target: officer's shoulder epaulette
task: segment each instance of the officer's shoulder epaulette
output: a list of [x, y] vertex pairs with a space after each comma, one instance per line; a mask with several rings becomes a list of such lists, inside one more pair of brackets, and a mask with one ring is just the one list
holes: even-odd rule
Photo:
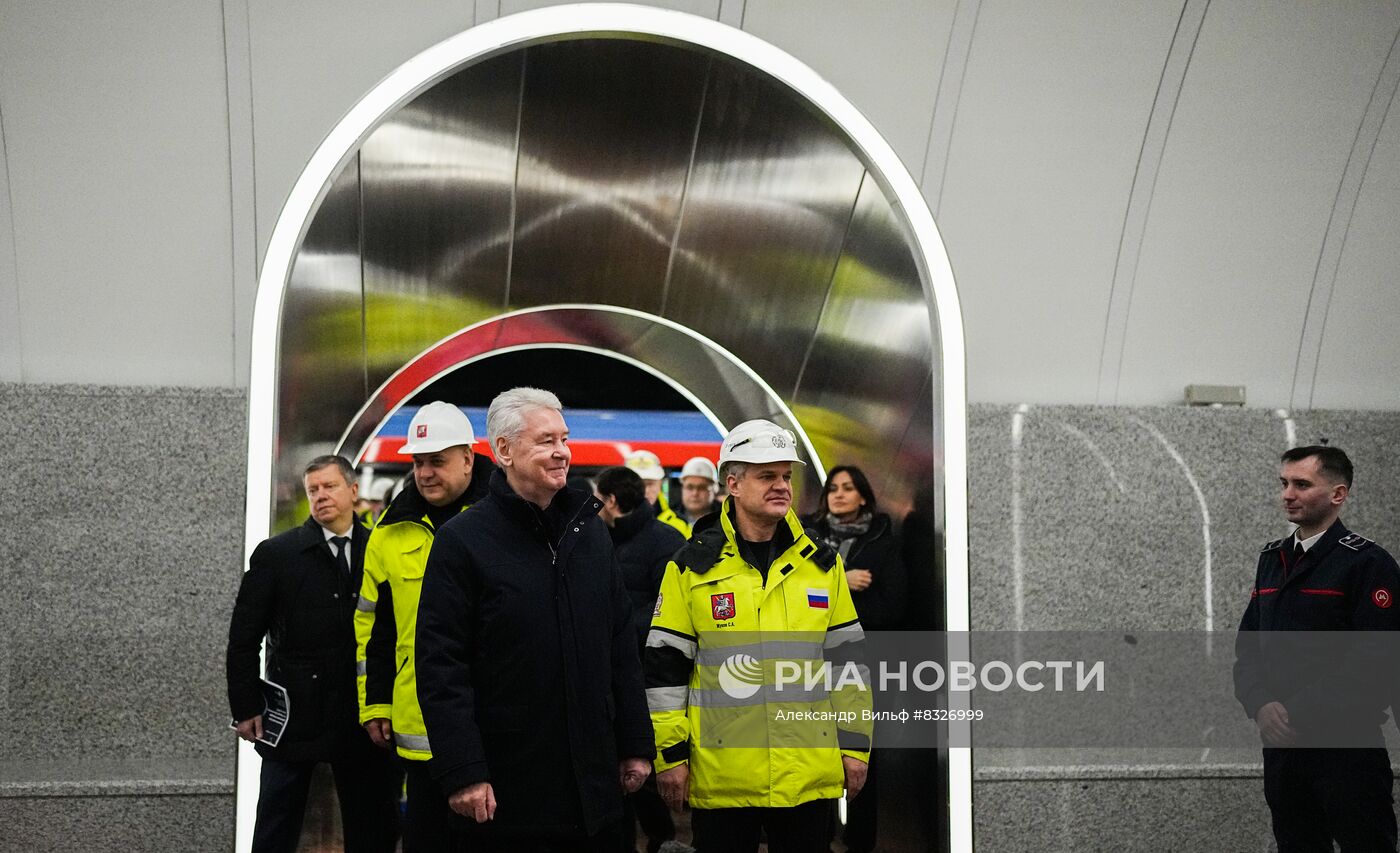
[[689, 570], [699, 574], [705, 573], [719, 561], [727, 538], [721, 526], [714, 526], [706, 529], [694, 535], [686, 544], [678, 550], [673, 558], [681, 571]]
[[1373, 541], [1359, 535], [1352, 533], [1338, 540], [1338, 544], [1355, 551], [1361, 551], [1373, 544]]
[[1285, 538], [1269, 542], [1261, 548], [1261, 553], [1272, 551], [1281, 548], [1285, 541], [1287, 541], [1287, 536]]
[[812, 544], [811, 549], [804, 549], [800, 556], [811, 560], [821, 568], [828, 571], [836, 565], [838, 554], [836, 550], [823, 541], [815, 530], [809, 528], [804, 531]]

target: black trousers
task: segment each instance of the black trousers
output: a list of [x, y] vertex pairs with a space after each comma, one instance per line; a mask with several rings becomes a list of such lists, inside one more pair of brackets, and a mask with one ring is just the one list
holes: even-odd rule
[[624, 848], [625, 832], [621, 822], [603, 828], [593, 836], [534, 838], [514, 833], [465, 833], [458, 849], [463, 853], [617, 853]]
[[624, 802], [624, 830], [625, 838], [622, 850], [635, 851], [636, 826], [639, 822], [648, 840], [647, 851], [658, 850], [662, 843], [675, 837], [675, 826], [669, 808], [661, 798], [653, 775], [649, 775], [644, 784], [639, 790], [626, 796]]
[[401, 760], [406, 779], [407, 799], [407, 811], [404, 829], [404, 853], [450, 853], [457, 848], [458, 825], [455, 813], [451, 810], [447, 797], [428, 771], [429, 761]]
[[697, 853], [752, 853], [758, 849], [761, 831], [767, 834], [767, 848], [770, 853], [825, 853], [829, 850], [832, 800], [816, 800], [787, 808], [758, 808], [691, 809], [694, 844]]
[[[330, 762], [341, 813], [345, 853], [393, 853], [398, 838], [398, 805], [401, 775], [389, 752], [374, 746], [362, 732], [357, 732], [338, 756]], [[317, 761], [291, 762], [265, 758], [262, 762], [260, 790], [252, 849], [254, 853], [295, 853], [300, 836], [310, 787]]]
[[1392, 797], [1393, 775], [1385, 748], [1355, 749], [1268, 749], [1263, 749], [1265, 792], [1279, 853], [1331, 853], [1333, 838], [1339, 843], [1342, 853], [1395, 852], [1397, 829]]

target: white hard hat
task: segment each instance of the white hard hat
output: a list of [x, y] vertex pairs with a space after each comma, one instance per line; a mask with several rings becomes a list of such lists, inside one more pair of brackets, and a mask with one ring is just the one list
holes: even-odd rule
[[458, 445], [472, 445], [475, 441], [474, 431], [470, 420], [457, 406], [441, 401], [435, 401], [420, 408], [410, 423], [408, 431], [408, 443], [399, 448], [398, 453], [410, 455], [435, 452]]
[[625, 466], [633, 471], [643, 480], [661, 480], [665, 478], [665, 472], [657, 455], [651, 451], [643, 450], [636, 450], [627, 454], [624, 462]]
[[721, 466], [729, 462], [753, 463], [757, 464], [787, 461], [805, 465], [798, 456], [796, 437], [792, 432], [766, 420], [756, 419], [742, 423], [731, 430], [725, 437], [722, 443], [719, 461]]
[[687, 460], [680, 473], [680, 478], [693, 477], [701, 477], [713, 482], [718, 482], [718, 476], [715, 464], [709, 458], [698, 456]]
[[396, 484], [395, 478], [376, 476], [371, 478], [361, 491], [361, 497], [373, 501], [381, 501], [388, 503], [392, 498], [392, 491]]

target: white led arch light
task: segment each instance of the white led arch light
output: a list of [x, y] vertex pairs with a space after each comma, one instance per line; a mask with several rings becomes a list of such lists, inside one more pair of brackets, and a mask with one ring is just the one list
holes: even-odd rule
[[[942, 424], [946, 631], [963, 633], [970, 628], [967, 547], [967, 434], [964, 339], [956, 285], [941, 237], [919, 189], [891, 147], [868, 120], [833, 87], [800, 61], [767, 42], [718, 22], [678, 12], [623, 4], [583, 4], [545, 8], [497, 19], [444, 40], [396, 68], [350, 109], [322, 142], [292, 188], [270, 238], [259, 279], [251, 341], [245, 541], [245, 559], [270, 530], [279, 320], [292, 260], [332, 179], [381, 121], [452, 72], [493, 55], [562, 37], [641, 37], [660, 38], [712, 50], [760, 70], [786, 85], [840, 128], [887, 194], [906, 225], [940, 344], [942, 407], [936, 414]], [[971, 748], [949, 748], [949, 837], [954, 853], [972, 850], [972, 777]], [[238, 796], [235, 851], [250, 850], [260, 761], [249, 744], [240, 741], [237, 780]]]

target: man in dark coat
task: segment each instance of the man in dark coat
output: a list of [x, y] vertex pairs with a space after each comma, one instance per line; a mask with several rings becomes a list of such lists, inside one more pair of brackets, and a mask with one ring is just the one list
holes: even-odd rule
[[668, 562], [687, 540], [678, 530], [659, 521], [645, 499], [645, 483], [635, 472], [623, 465], [602, 470], [597, 477], [596, 494], [602, 505], [598, 515], [610, 528], [611, 537], [626, 589], [633, 606], [634, 626], [637, 631], [639, 652], [644, 645], [649, 629], [658, 591]]
[[[353, 511], [357, 490], [353, 468], [339, 455], [315, 458], [304, 471], [303, 480], [312, 515], [302, 526], [262, 542], [254, 551], [240, 587], [230, 625], [226, 664], [230, 706], [238, 736], [255, 744], [262, 761], [260, 793], [252, 848], [255, 853], [296, 850], [313, 773], [317, 762], [331, 763], [341, 808], [346, 852], [388, 853], [396, 848], [399, 774], [387, 752], [376, 748], [359, 725], [355, 677], [355, 642], [352, 623], [368, 531], [356, 522]], [[277, 746], [262, 743], [265, 701], [257, 657], [265, 635], [268, 639], [267, 679], [287, 690], [290, 714]]]
[[499, 469], [491, 478], [488, 495], [441, 528], [428, 559], [418, 615], [416, 646], [419, 699], [434, 754], [432, 771], [464, 823], [463, 830], [471, 850], [614, 851], [621, 848], [623, 793], [636, 790], [648, 775], [654, 748], [630, 608], [605, 525], [596, 517], [601, 504], [591, 495], [565, 487], [570, 458], [567, 429], [557, 396], [537, 389], [519, 388], [498, 395], [487, 412], [487, 431]]
[[[651, 505], [645, 501], [646, 485], [638, 474], [624, 465], [602, 470], [597, 477], [596, 494], [602, 505], [599, 516], [610, 528], [613, 545], [632, 607], [640, 656], [649, 630], [659, 589], [668, 563], [687, 540], [679, 531], [657, 519]], [[625, 820], [629, 850], [635, 847], [631, 813], [635, 813], [648, 839], [647, 851], [653, 853], [675, 836], [675, 822], [651, 779], [625, 801], [629, 812]]]

